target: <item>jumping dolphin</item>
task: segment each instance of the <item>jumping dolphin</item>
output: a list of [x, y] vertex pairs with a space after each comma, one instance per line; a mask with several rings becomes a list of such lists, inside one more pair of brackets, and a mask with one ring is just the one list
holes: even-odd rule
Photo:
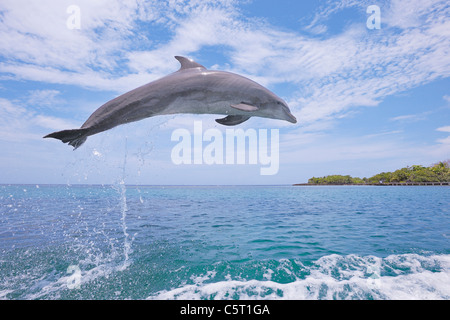
[[178, 71], [128, 92], [106, 103], [97, 109], [79, 129], [65, 130], [52, 133], [44, 137], [58, 139], [72, 146], [76, 149], [86, 141], [87, 137], [110, 129], [120, 125], [159, 115], [187, 113], [194, 114], [219, 114], [226, 115], [226, 118], [216, 120], [220, 125], [233, 126], [245, 122], [252, 116], [284, 120], [294, 123], [298, 122], [296, 118], [292, 115], [285, 101], [267, 89], [255, 82], [242, 76], [229, 72], [209, 70], [192, 60], [181, 56], [175, 56], [182, 66]]

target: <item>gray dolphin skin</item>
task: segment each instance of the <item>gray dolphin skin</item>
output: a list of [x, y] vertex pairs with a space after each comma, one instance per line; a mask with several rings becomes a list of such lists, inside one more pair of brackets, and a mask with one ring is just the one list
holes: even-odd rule
[[227, 126], [234, 126], [246, 121], [251, 117], [259, 117], [285, 120], [293, 123], [297, 122], [296, 118], [292, 115], [285, 101], [267, 89], [255, 82], [242, 76], [229, 72], [209, 70], [192, 60], [181, 56], [175, 56], [182, 66], [178, 71], [126, 93], [106, 103], [97, 109], [79, 129], [65, 130], [52, 133], [44, 137], [58, 139], [72, 146], [76, 149], [86, 141], [87, 137], [110, 129], [120, 125], [159, 115], [180, 114], [216, 114], [225, 115], [225, 118], [217, 119], [217, 123]]

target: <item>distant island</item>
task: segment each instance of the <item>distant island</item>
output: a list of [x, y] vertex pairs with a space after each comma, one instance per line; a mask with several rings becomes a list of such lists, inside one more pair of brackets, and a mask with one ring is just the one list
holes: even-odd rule
[[450, 160], [439, 162], [429, 167], [426, 167], [419, 165], [408, 166], [393, 172], [383, 172], [375, 175], [369, 178], [365, 178], [352, 177], [349, 175], [331, 175], [318, 178], [314, 177], [309, 179], [307, 184], [295, 184], [295, 186], [308, 185], [449, 185], [450, 179]]

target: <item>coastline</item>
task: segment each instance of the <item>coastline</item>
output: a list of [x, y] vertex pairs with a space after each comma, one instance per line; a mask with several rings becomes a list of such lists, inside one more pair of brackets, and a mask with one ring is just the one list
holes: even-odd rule
[[379, 183], [373, 184], [369, 183], [361, 184], [317, 184], [307, 183], [293, 184], [293, 186], [450, 186], [450, 182], [405, 182], [403, 183]]

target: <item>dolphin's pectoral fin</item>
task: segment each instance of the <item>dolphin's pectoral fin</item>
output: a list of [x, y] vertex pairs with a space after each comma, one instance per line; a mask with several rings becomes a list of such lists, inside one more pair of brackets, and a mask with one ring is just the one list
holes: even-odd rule
[[248, 116], [234, 115], [230, 115], [222, 119], [216, 119], [216, 122], [223, 125], [228, 126], [234, 126], [242, 123], [246, 121], [251, 117]]
[[255, 106], [244, 103], [242, 103], [235, 105], [231, 105], [231, 107], [242, 111], [250, 112], [259, 110], [259, 108]]

